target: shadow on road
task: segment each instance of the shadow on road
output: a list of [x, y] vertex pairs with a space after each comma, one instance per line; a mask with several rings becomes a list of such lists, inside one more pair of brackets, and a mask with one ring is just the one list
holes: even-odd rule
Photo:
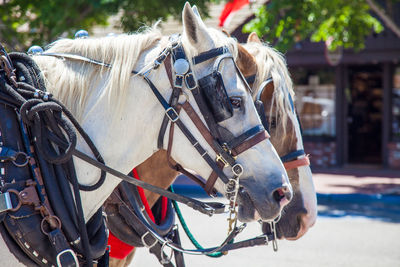
[[390, 222], [400, 223], [400, 196], [396, 195], [375, 195], [353, 194], [318, 194], [318, 215], [321, 216], [333, 217], [356, 216], [365, 217]]

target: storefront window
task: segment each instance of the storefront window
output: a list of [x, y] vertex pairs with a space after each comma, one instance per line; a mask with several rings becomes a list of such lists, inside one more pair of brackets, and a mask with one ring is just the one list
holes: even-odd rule
[[[293, 75], [295, 83], [296, 105], [297, 110], [302, 126], [303, 132], [303, 136], [312, 136], [335, 137], [336, 133], [335, 116], [335, 93], [334, 74], [333, 70], [319, 70], [313, 73], [306, 73], [301, 70], [298, 72], [294, 71]], [[305, 85], [305, 79], [307, 79], [307, 83]]]
[[400, 140], [400, 66], [396, 66], [393, 78], [393, 85], [392, 106], [392, 133], [393, 139], [397, 141]]

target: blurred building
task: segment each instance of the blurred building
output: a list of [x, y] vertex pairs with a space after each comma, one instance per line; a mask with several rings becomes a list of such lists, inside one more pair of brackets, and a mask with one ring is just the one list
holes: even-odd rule
[[[350, 164], [371, 164], [384, 167], [400, 168], [400, 39], [390, 30], [386, 28], [383, 32], [371, 36], [366, 39], [366, 48], [358, 53], [351, 50], [337, 51], [333, 53], [328, 53], [324, 43], [313, 43], [306, 41], [299, 43], [290, 51], [286, 55], [289, 70], [295, 83], [296, 101], [297, 108], [302, 124], [306, 152], [311, 154], [311, 161], [314, 166], [340, 166]], [[241, 42], [245, 42], [248, 36], [241, 31], [243, 25], [253, 17], [249, 17], [231, 33]], [[396, 5], [394, 14], [400, 14], [400, 6]], [[400, 26], [400, 16], [396, 16], [396, 23]]]

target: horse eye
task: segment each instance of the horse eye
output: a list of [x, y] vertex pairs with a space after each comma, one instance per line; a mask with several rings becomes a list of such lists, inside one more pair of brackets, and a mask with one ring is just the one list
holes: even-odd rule
[[232, 105], [232, 107], [237, 109], [241, 107], [242, 98], [240, 97], [230, 97], [230, 101]]
[[271, 119], [270, 126], [272, 128], [276, 128], [276, 119]]

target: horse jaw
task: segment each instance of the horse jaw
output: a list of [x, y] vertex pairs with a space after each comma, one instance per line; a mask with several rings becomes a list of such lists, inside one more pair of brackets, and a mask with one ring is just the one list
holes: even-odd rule
[[[316, 193], [312, 177], [312, 173], [310, 167], [311, 166], [302, 166], [298, 168], [299, 180], [299, 188], [302, 195], [303, 201], [304, 206], [307, 211], [305, 215], [301, 216], [301, 224], [303, 229], [300, 234], [304, 235], [307, 230], [314, 225], [317, 217], [317, 202]], [[299, 122], [296, 117], [292, 113], [292, 121], [294, 121], [297, 140], [297, 150], [304, 149], [304, 148]]]

